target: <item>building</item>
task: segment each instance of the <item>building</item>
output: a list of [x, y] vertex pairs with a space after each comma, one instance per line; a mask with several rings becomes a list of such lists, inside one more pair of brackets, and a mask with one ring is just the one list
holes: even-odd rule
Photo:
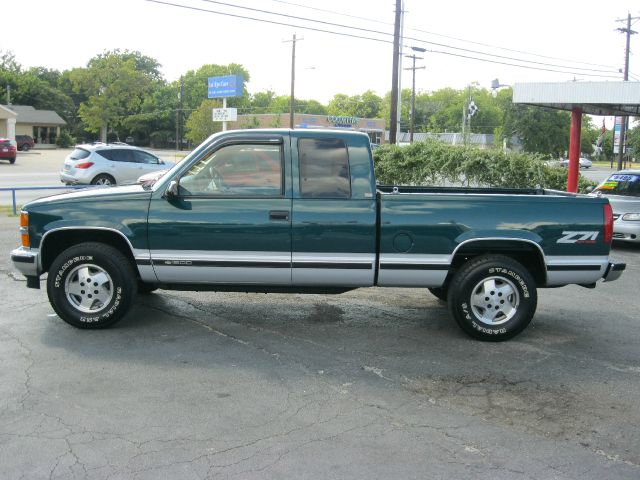
[[[384, 143], [385, 122], [384, 119], [366, 119], [350, 116], [337, 116], [294, 113], [294, 128], [342, 128], [360, 131], [368, 134], [370, 138], [371, 143], [376, 144]], [[284, 128], [289, 127], [290, 113], [281, 113], [279, 114], [258, 114], [238, 115], [238, 120], [234, 122], [228, 122], [228, 129], [259, 128]]]
[[34, 138], [37, 146], [44, 148], [50, 145], [54, 146], [60, 134], [60, 128], [67, 124], [55, 111], [47, 110], [38, 110], [31, 106], [9, 105], [0, 105], [0, 137], [8, 138], [15, 143], [15, 135], [28, 135]]

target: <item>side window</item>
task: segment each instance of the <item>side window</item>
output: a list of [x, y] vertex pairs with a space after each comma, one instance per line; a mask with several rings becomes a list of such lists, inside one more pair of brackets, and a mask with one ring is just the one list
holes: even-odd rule
[[98, 151], [100, 155], [110, 160], [118, 162], [133, 162], [134, 160], [131, 150], [123, 149], [119, 149], [115, 148], [115, 149], [106, 150], [102, 150]]
[[[281, 145], [248, 143], [224, 146], [206, 155], [191, 167], [180, 180], [180, 194], [186, 196], [281, 196], [283, 192], [283, 153]], [[267, 160], [268, 169], [263, 168], [261, 160]]]
[[100, 150], [96, 152], [101, 156], [109, 160], [113, 160], [113, 151], [111, 150]]
[[344, 141], [340, 139], [324, 138], [301, 138], [298, 142], [298, 146], [300, 177], [300, 193], [303, 198], [350, 198], [351, 192], [348, 153]]
[[144, 151], [132, 150], [134, 157], [136, 163], [149, 164], [159, 164], [158, 159], [154, 156]]

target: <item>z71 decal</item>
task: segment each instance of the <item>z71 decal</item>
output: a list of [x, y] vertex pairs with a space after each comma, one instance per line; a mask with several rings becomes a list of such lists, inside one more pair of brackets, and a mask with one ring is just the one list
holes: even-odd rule
[[562, 234], [563, 236], [557, 240], [557, 243], [566, 244], [591, 244], [595, 243], [598, 236], [599, 232], [595, 231], [563, 231]]

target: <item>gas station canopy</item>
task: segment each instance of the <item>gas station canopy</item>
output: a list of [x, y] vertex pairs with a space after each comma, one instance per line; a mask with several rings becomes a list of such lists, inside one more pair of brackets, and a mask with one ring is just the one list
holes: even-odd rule
[[[513, 88], [513, 103], [558, 109], [571, 111], [571, 127], [569, 153], [569, 161], [567, 191], [572, 192], [577, 192], [580, 149], [580, 140], [582, 115], [587, 114], [603, 116], [640, 116], [640, 82], [579, 82], [575, 81], [559, 83], [529, 83], [515, 84]], [[621, 127], [621, 136], [624, 140], [624, 131]]]
[[547, 83], [516, 83], [513, 88], [513, 103], [525, 104], [571, 111], [575, 107], [581, 108], [583, 113], [587, 114], [605, 116], [640, 116], [640, 82], [577, 82]]

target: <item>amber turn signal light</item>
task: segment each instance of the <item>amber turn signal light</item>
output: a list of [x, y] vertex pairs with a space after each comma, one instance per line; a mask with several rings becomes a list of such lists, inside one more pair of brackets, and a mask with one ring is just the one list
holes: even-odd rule
[[21, 212], [20, 219], [20, 225], [21, 243], [23, 247], [30, 247], [29, 233], [28, 224], [29, 226], [28, 217], [28, 212]]

